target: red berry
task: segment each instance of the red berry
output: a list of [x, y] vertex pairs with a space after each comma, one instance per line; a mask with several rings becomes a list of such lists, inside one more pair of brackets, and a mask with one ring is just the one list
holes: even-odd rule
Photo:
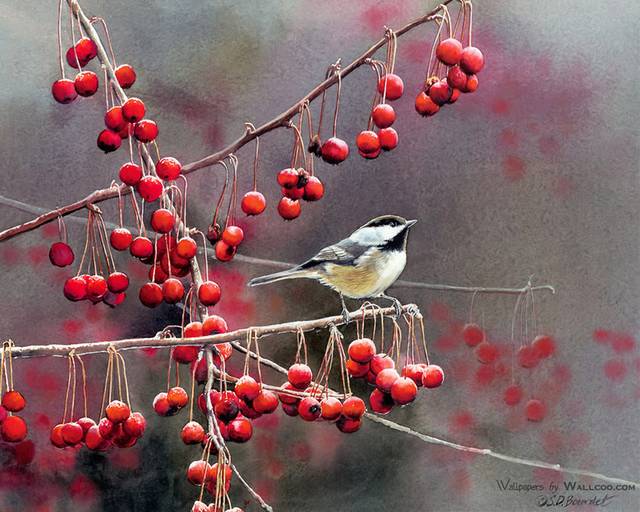
[[473, 347], [477, 346], [479, 344], [484, 340], [485, 336], [483, 329], [478, 325], [474, 323], [465, 324], [462, 330], [462, 336], [464, 341], [468, 346]]
[[372, 118], [375, 125], [379, 128], [388, 128], [394, 123], [396, 119], [396, 115], [394, 110], [392, 106], [387, 104], [377, 104], [373, 109], [372, 114]]
[[137, 236], [131, 243], [129, 247], [130, 254], [135, 257], [142, 258], [147, 258], [153, 255], [153, 243], [147, 238], [143, 236]]
[[381, 149], [385, 151], [389, 151], [395, 149], [398, 144], [398, 135], [394, 128], [384, 128], [379, 131], [378, 135], [381, 145]]
[[356, 396], [352, 396], [343, 401], [343, 416], [355, 420], [360, 419], [366, 411], [366, 406], [363, 400]]
[[278, 184], [282, 187], [287, 188], [291, 188], [298, 187], [299, 178], [300, 178], [299, 174], [297, 170], [292, 168], [287, 168], [278, 172], [277, 180]]
[[191, 463], [188, 468], [187, 473], [187, 477], [188, 481], [194, 485], [201, 485], [203, 482], [210, 468], [209, 464], [203, 460], [199, 460]]
[[157, 125], [154, 121], [147, 119], [143, 119], [136, 123], [134, 130], [134, 135], [136, 139], [143, 143], [147, 143], [151, 142], [157, 138], [159, 131]]
[[136, 74], [132, 66], [128, 64], [123, 64], [116, 67], [115, 72], [116, 78], [120, 86], [124, 89], [128, 89], [135, 83], [136, 79]]
[[457, 65], [460, 60], [462, 55], [462, 44], [456, 38], [447, 38], [439, 43], [436, 49], [436, 55], [439, 60], [449, 66]]
[[131, 233], [128, 229], [124, 228], [115, 228], [110, 234], [110, 244], [114, 249], [119, 251], [123, 251], [129, 248], [132, 242], [133, 238]]
[[290, 366], [287, 376], [290, 383], [295, 387], [299, 389], [306, 389], [312, 381], [313, 375], [311, 368], [305, 364], [297, 363]]
[[525, 408], [525, 412], [526, 418], [530, 421], [538, 422], [543, 420], [546, 414], [546, 408], [545, 404], [541, 401], [536, 399], [531, 399], [526, 403]]
[[66, 445], [73, 446], [81, 442], [84, 436], [84, 432], [82, 428], [78, 423], [74, 422], [70, 422], [63, 424], [61, 431], [62, 438]]
[[52, 264], [59, 267], [64, 267], [69, 265], [73, 263], [74, 259], [74, 254], [72, 248], [67, 244], [63, 242], [56, 242], [51, 245], [49, 252], [49, 258]]
[[424, 368], [417, 364], [407, 364], [402, 368], [401, 373], [401, 377], [407, 377], [413, 380], [417, 387], [422, 387], [423, 383]]
[[196, 255], [197, 251], [197, 244], [195, 240], [190, 237], [186, 236], [178, 240], [176, 244], [175, 251], [177, 255], [183, 258], [190, 260]]
[[184, 287], [182, 283], [179, 279], [173, 278], [169, 278], [165, 280], [162, 286], [162, 290], [164, 301], [169, 304], [174, 304], [180, 301], [184, 296]]
[[[196, 346], [178, 346], [173, 348], [172, 354], [172, 358], [177, 362], [183, 364], [188, 364], [192, 363], [196, 361], [199, 353], [200, 347]], [[185, 336], [186, 337], [192, 337], [190, 336]]]
[[222, 262], [227, 262], [232, 260], [235, 255], [237, 251], [237, 247], [232, 246], [221, 240], [218, 240], [215, 245], [215, 254], [217, 259]]
[[65, 442], [62, 435], [62, 430], [65, 424], [56, 424], [52, 429], [50, 433], [50, 441], [54, 446], [58, 448], [62, 448], [66, 446]]
[[346, 160], [349, 154], [349, 146], [345, 141], [337, 137], [331, 137], [322, 144], [321, 153], [323, 160], [331, 164], [337, 164]]
[[144, 103], [140, 99], [136, 98], [128, 98], [122, 106], [122, 112], [124, 119], [131, 123], [136, 123], [144, 118], [145, 112], [146, 112]]
[[[193, 321], [184, 326], [183, 331], [183, 338], [193, 338], [202, 336], [203, 332], [202, 323], [198, 321]], [[174, 348], [180, 348], [179, 346]]]
[[462, 50], [460, 62], [460, 67], [468, 74], [476, 74], [481, 71], [484, 65], [484, 57], [481, 51], [477, 48], [469, 46]]
[[92, 426], [96, 426], [96, 424], [94, 420], [88, 417], [83, 417], [79, 419], [78, 418], [77, 422], [82, 428], [85, 435]]
[[372, 411], [379, 414], [385, 414], [389, 413], [392, 409], [394, 405], [394, 401], [389, 394], [383, 392], [376, 388], [371, 393], [369, 399], [370, 406]]
[[180, 409], [186, 406], [188, 402], [188, 395], [186, 391], [181, 387], [177, 386], [168, 390], [167, 395], [167, 401], [171, 407]]
[[294, 188], [288, 188], [282, 187], [281, 190], [283, 196], [293, 200], [297, 200], [303, 198], [304, 196], [304, 188], [292, 187]]
[[416, 98], [415, 103], [415, 108], [418, 113], [423, 116], [431, 116], [436, 114], [439, 110], [440, 106], [433, 101], [428, 94], [424, 92], [420, 92]]
[[77, 55], [74, 47], [72, 45], [67, 51], [65, 56], [68, 64], [75, 69], [79, 69], [79, 66], [84, 67], [88, 62], [88, 60], [81, 60]]
[[52, 94], [55, 100], [60, 103], [65, 104], [72, 102], [76, 98], [78, 94], [75, 88], [74, 81], [67, 79], [62, 79], [55, 81], [52, 85]]
[[76, 301], [85, 300], [87, 293], [87, 285], [85, 280], [81, 276], [76, 276], [66, 280], [63, 291], [66, 298], [72, 301]]
[[258, 215], [262, 213], [266, 208], [266, 202], [265, 198], [263, 194], [257, 191], [248, 191], [243, 197], [241, 203], [241, 208], [245, 214], [252, 216]]
[[379, 156], [381, 152], [381, 148], [380, 148], [374, 152], [368, 153], [358, 150], [359, 155], [366, 159], [375, 159]]
[[379, 354], [374, 355], [370, 362], [370, 366], [371, 372], [377, 375], [381, 370], [389, 368], [394, 368], [395, 364], [392, 358], [386, 354], [382, 353], [377, 353]]
[[205, 433], [204, 429], [197, 421], [191, 421], [184, 425], [181, 431], [181, 438], [184, 443], [188, 445], [198, 444], [202, 442], [205, 438]]
[[415, 400], [417, 393], [417, 386], [411, 378], [405, 377], [399, 377], [393, 384], [391, 388], [391, 396], [395, 403], [399, 405], [405, 405]]
[[3, 396], [1, 405], [7, 411], [14, 412], [18, 412], [25, 408], [26, 402], [22, 394], [15, 390], [11, 390], [6, 392]]
[[98, 136], [97, 141], [98, 148], [107, 153], [115, 151], [121, 146], [121, 142], [122, 140], [117, 132], [112, 131], [108, 129], [105, 129], [100, 132]]
[[429, 87], [429, 96], [433, 101], [435, 103], [440, 106], [448, 102], [452, 94], [452, 90], [447, 83], [446, 78], [435, 83]]
[[103, 276], [97, 275], [85, 276], [85, 280], [87, 284], [87, 297], [91, 300], [100, 301], [108, 291], [107, 283]]
[[136, 186], [141, 179], [143, 175], [142, 168], [138, 165], [130, 162], [122, 165], [119, 171], [119, 179], [125, 184], [129, 186]]
[[377, 373], [376, 378], [376, 387], [382, 391], [386, 393], [390, 393], [393, 385], [400, 377], [397, 371], [393, 368], [386, 368]]
[[105, 439], [111, 439], [115, 432], [115, 425], [112, 421], [105, 417], [104, 417], [99, 420], [98, 427], [100, 435]]
[[514, 384], [505, 389], [503, 396], [503, 400], [507, 405], [512, 406], [517, 405], [522, 400], [523, 394], [522, 388], [519, 386]]
[[156, 164], [156, 172], [158, 176], [162, 179], [167, 181], [171, 181], [176, 180], [179, 176], [182, 170], [182, 166], [180, 162], [176, 159], [172, 157], [162, 157]]
[[370, 367], [369, 363], [362, 364], [355, 361], [349, 358], [346, 362], [346, 367], [348, 372], [351, 377], [358, 378], [366, 376], [370, 371]]
[[517, 354], [518, 364], [524, 368], [532, 368], [536, 366], [539, 362], [538, 355], [536, 351], [532, 346], [528, 345], [524, 345], [519, 348]]
[[27, 435], [27, 426], [25, 421], [19, 416], [14, 415], [6, 418], [0, 426], [0, 435], [4, 441], [14, 443], [19, 442], [25, 439]]
[[398, 76], [394, 74], [386, 74], [379, 80], [378, 85], [378, 91], [381, 95], [385, 93], [385, 83], [386, 85], [386, 99], [392, 101], [398, 99], [402, 96], [404, 89], [404, 85], [402, 79]]
[[83, 97], [87, 97], [91, 96], [97, 92], [99, 84], [98, 76], [94, 72], [90, 71], [82, 71], [75, 76], [74, 82], [74, 86], [78, 94]]
[[168, 233], [174, 228], [175, 224], [175, 217], [173, 213], [169, 210], [164, 208], [160, 208], [153, 212], [151, 219], [151, 226], [153, 230], [159, 233]]
[[[284, 392], [278, 394], [279, 399], [283, 404], [294, 405], [298, 406], [297, 405], [301, 399], [297, 397]], [[300, 391], [288, 381], [279, 386], [282, 390], [293, 391]]]
[[255, 379], [248, 375], [244, 375], [236, 382], [235, 387], [235, 392], [238, 397], [244, 400], [251, 401], [255, 399], [259, 395], [260, 391], [260, 385]]
[[204, 281], [198, 288], [198, 298], [201, 303], [206, 306], [213, 306], [218, 303], [221, 297], [221, 290], [219, 286], [216, 282], [212, 281]]
[[438, 387], [443, 384], [444, 378], [444, 373], [441, 367], [433, 364], [428, 364], [424, 370], [423, 375], [423, 384], [425, 388], [434, 388]]
[[162, 194], [164, 189], [161, 180], [154, 176], [148, 175], [141, 178], [136, 187], [138, 192], [143, 199], [148, 202], [152, 202], [158, 199]]
[[97, 53], [97, 46], [90, 38], [84, 37], [79, 40], [74, 46], [78, 59], [82, 63], [87, 63], [91, 60], [96, 57]]
[[489, 364], [496, 360], [498, 356], [498, 350], [496, 346], [486, 341], [484, 341], [476, 346], [475, 353], [477, 358], [481, 363], [485, 364]]
[[131, 412], [129, 406], [123, 402], [119, 400], [113, 400], [106, 406], [105, 410], [105, 414], [108, 419], [115, 424], [123, 422], [130, 416]]
[[307, 201], [315, 201], [319, 200], [323, 197], [324, 193], [324, 186], [318, 178], [314, 176], [310, 176], [307, 182], [304, 187], [303, 199]]
[[202, 326], [202, 331], [204, 336], [207, 336], [215, 334], [219, 334], [228, 332], [228, 326], [225, 320], [221, 316], [217, 315], [210, 315], [204, 319]]
[[224, 229], [221, 237], [224, 242], [230, 246], [237, 247], [243, 241], [244, 237], [243, 231], [240, 227], [236, 226], [229, 226]]
[[348, 348], [348, 356], [354, 361], [362, 364], [369, 363], [373, 358], [376, 352], [376, 347], [373, 341], [368, 338], [361, 338], [351, 342]]
[[154, 398], [153, 403], [153, 407], [156, 413], [160, 416], [166, 417], [175, 414], [178, 410], [177, 408], [170, 405], [168, 401], [166, 392], [161, 392]]
[[114, 271], [108, 276], [107, 281], [107, 286], [109, 290], [113, 293], [119, 293], [123, 292], [128, 288], [129, 284], [129, 278], [125, 273], [121, 272]]
[[214, 406], [214, 410], [216, 417], [225, 423], [229, 422], [236, 418], [239, 413], [239, 404], [237, 398], [233, 392], [222, 392], [222, 397]]
[[142, 304], [148, 307], [153, 308], [157, 306], [162, 303], [164, 297], [162, 289], [160, 285], [154, 282], [150, 282], [144, 284], [139, 291], [139, 298]]
[[533, 340], [532, 345], [538, 357], [542, 359], [547, 358], [553, 355], [556, 349], [556, 345], [554, 339], [547, 335], [539, 335]]
[[449, 99], [447, 103], [449, 104], [453, 104], [454, 103], [459, 99], [461, 93], [462, 92], [458, 89], [453, 88], [452, 91], [451, 97]]
[[125, 421], [123, 425], [123, 430], [128, 436], [136, 438], [140, 438], [143, 434], [146, 428], [146, 420], [143, 415], [139, 412], [133, 412]]
[[447, 81], [450, 86], [456, 89], [463, 90], [465, 89], [467, 81], [467, 74], [458, 66], [454, 66], [449, 69], [447, 76]]
[[462, 92], [467, 93], [472, 93], [476, 91], [478, 87], [479, 83], [477, 76], [477, 75], [473, 74], [472, 75], [468, 75], [467, 80], [465, 87], [462, 91]]
[[341, 416], [336, 423], [336, 427], [343, 433], [353, 433], [357, 431], [361, 428], [361, 419], [351, 419], [344, 416]]
[[324, 398], [320, 403], [321, 411], [321, 416], [323, 420], [330, 421], [334, 421], [338, 419], [342, 413], [343, 407], [342, 403], [337, 398], [329, 396]]
[[269, 414], [273, 412], [277, 409], [278, 403], [278, 395], [271, 391], [263, 389], [253, 401], [252, 405], [255, 411], [262, 414]]
[[356, 138], [356, 144], [359, 150], [364, 153], [374, 153], [380, 149], [380, 142], [378, 136], [375, 132], [369, 130], [365, 130], [360, 132]]
[[[99, 427], [96, 424], [88, 429], [85, 435], [85, 443], [88, 449], [98, 451], [105, 451], [109, 446], [109, 441], [103, 437], [100, 433]], [[53, 437], [53, 431], [52, 434]]]
[[299, 200], [293, 200], [284, 196], [279, 202], [277, 208], [280, 215], [283, 219], [288, 220], [292, 220], [296, 218], [300, 215], [301, 211], [301, 206]]
[[316, 398], [312, 397], [306, 397], [300, 401], [298, 405], [298, 412], [301, 418], [306, 421], [314, 421], [320, 417], [321, 413], [321, 404]]
[[238, 417], [228, 423], [227, 430], [230, 441], [241, 443], [247, 442], [251, 439], [253, 432], [252, 424], [249, 419], [242, 417]]

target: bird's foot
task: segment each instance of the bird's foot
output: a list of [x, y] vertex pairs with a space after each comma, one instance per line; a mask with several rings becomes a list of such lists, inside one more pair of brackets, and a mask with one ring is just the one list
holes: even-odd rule
[[402, 316], [403, 312], [403, 306], [402, 304], [397, 298], [389, 296], [385, 294], [382, 294], [381, 297], [389, 300], [392, 301], [396, 318], [400, 318]]
[[341, 313], [344, 323], [347, 324], [350, 322], [350, 314], [347, 308], [345, 307], [343, 307]]

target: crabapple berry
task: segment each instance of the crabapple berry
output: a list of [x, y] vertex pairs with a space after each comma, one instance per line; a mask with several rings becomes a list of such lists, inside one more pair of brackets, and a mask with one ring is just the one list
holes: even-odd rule
[[128, 229], [124, 228], [115, 228], [110, 234], [109, 238], [111, 247], [118, 251], [123, 251], [129, 248], [133, 240], [132, 234]]
[[142, 258], [147, 258], [152, 256], [154, 250], [153, 247], [153, 243], [147, 237], [139, 236], [133, 239], [129, 247], [130, 254], [135, 257]]
[[14, 390], [9, 390], [3, 395], [1, 405], [6, 411], [13, 412], [18, 412], [25, 408], [26, 403], [25, 399], [22, 394], [18, 391]]
[[418, 94], [415, 101], [415, 108], [418, 113], [423, 116], [433, 116], [440, 110], [440, 106], [434, 102], [431, 98], [427, 93], [423, 91]]
[[503, 400], [507, 405], [512, 406], [517, 405], [522, 400], [523, 394], [522, 388], [518, 385], [514, 384], [505, 389], [503, 396]]
[[381, 391], [377, 388], [371, 392], [369, 399], [369, 403], [372, 410], [376, 413], [381, 414], [385, 414], [389, 413], [392, 409], [394, 405], [394, 401], [390, 395]]
[[163, 297], [165, 302], [169, 304], [174, 304], [180, 301], [183, 297], [185, 292], [184, 287], [182, 283], [179, 279], [175, 278], [169, 278], [164, 281], [162, 287], [162, 291]]
[[386, 368], [377, 373], [376, 378], [376, 387], [382, 391], [386, 393], [390, 393], [393, 385], [400, 377], [397, 371], [393, 368]]
[[139, 412], [133, 412], [125, 421], [123, 424], [123, 429], [126, 434], [132, 437], [138, 438], [142, 436], [146, 428], [146, 420], [143, 415]]
[[356, 138], [356, 144], [359, 150], [363, 153], [374, 153], [380, 149], [380, 142], [377, 134], [370, 130], [365, 130], [360, 132]]
[[288, 220], [292, 220], [296, 218], [300, 215], [301, 211], [301, 206], [299, 200], [293, 200], [284, 196], [279, 202], [277, 208], [280, 215], [283, 219]]
[[352, 419], [347, 417], [343, 415], [338, 420], [336, 423], [336, 427], [343, 433], [353, 433], [357, 431], [361, 428], [361, 423], [362, 425], [361, 419]]
[[94, 72], [90, 71], [82, 71], [75, 76], [74, 82], [74, 86], [78, 94], [83, 97], [89, 97], [96, 93], [98, 89], [99, 83], [98, 76]]
[[363, 400], [356, 396], [352, 396], [343, 401], [343, 408], [342, 415], [350, 419], [355, 420], [359, 419], [363, 416], [366, 411], [366, 406]]
[[440, 106], [448, 102], [452, 94], [452, 90], [445, 78], [435, 83], [429, 87], [429, 96], [433, 101], [435, 103]]
[[156, 413], [160, 416], [166, 417], [174, 415], [178, 410], [178, 408], [174, 407], [169, 404], [166, 392], [161, 392], [154, 398], [153, 403], [153, 407]]
[[77, 444], [82, 441], [84, 434], [82, 427], [76, 422], [70, 422], [63, 424], [61, 431], [62, 438], [66, 445], [73, 446]]
[[97, 140], [97, 147], [106, 153], [116, 151], [121, 145], [122, 140], [117, 132], [112, 131], [108, 129], [103, 129], [99, 134]]
[[65, 424], [56, 424], [52, 429], [50, 433], [50, 441], [54, 446], [58, 448], [62, 448], [66, 446], [66, 444], [62, 436], [62, 430]]
[[478, 87], [479, 83], [477, 76], [478, 75], [472, 74], [467, 76], [467, 81], [465, 87], [462, 91], [462, 92], [467, 93], [472, 93], [476, 91]]
[[467, 74], [458, 66], [454, 66], [449, 69], [447, 76], [447, 81], [450, 86], [456, 89], [463, 90], [465, 89], [467, 81]]
[[556, 347], [555, 340], [554, 342], [553, 338], [547, 335], [539, 335], [533, 340], [532, 345], [536, 352], [538, 357], [542, 359], [547, 358], [554, 354]]
[[171, 407], [180, 409], [187, 405], [188, 401], [188, 395], [186, 391], [182, 387], [176, 386], [177, 387], [170, 388], [167, 393], [167, 401]]
[[526, 417], [529, 421], [533, 421], [538, 422], [543, 420], [546, 414], [546, 408], [545, 404], [541, 401], [536, 399], [531, 399], [526, 403], [525, 408], [525, 413]]
[[148, 202], [152, 202], [158, 199], [162, 195], [163, 191], [163, 185], [160, 179], [154, 176], [148, 175], [141, 178], [136, 187], [138, 192], [143, 199]]
[[469, 46], [463, 49], [461, 53], [460, 66], [467, 74], [476, 74], [481, 71], [484, 65], [484, 57], [481, 51], [477, 47]]
[[378, 132], [378, 136], [380, 140], [381, 148], [382, 150], [387, 151], [393, 150], [397, 147], [399, 138], [397, 132], [392, 128], [383, 128]]
[[[95, 43], [90, 39], [86, 37], [82, 37], [72, 48], [73, 48], [78, 59], [82, 65], [84, 65], [97, 56], [97, 47]], [[76, 67], [74, 66], [70, 63], [71, 67]], [[75, 61], [75, 55], [73, 60]]]
[[398, 99], [402, 96], [404, 89], [404, 85], [402, 79], [397, 75], [389, 73], [380, 78], [377, 86], [379, 94], [385, 94], [385, 84], [386, 86], [386, 99], [392, 101]]
[[318, 178], [314, 176], [310, 176], [307, 182], [304, 187], [303, 199], [307, 201], [315, 201], [319, 200], [323, 197], [324, 193], [324, 185]]
[[241, 201], [241, 208], [244, 213], [248, 215], [253, 216], [261, 214], [266, 208], [266, 202], [265, 198], [263, 194], [257, 191], [248, 191], [243, 197]]
[[66, 104], [70, 103], [75, 100], [78, 95], [73, 81], [69, 79], [61, 79], [54, 82], [51, 89], [54, 99], [58, 102], [62, 104]]
[[[108, 448], [110, 444], [108, 440], [103, 437], [100, 433], [99, 427], [96, 424], [88, 429], [85, 435], [85, 443], [88, 449], [96, 451], [104, 451]], [[53, 437], [53, 430], [52, 435]]]
[[156, 164], [156, 172], [158, 176], [162, 179], [166, 181], [171, 181], [176, 180], [179, 176], [182, 170], [182, 166], [180, 162], [176, 159], [172, 157], [162, 157]]
[[175, 253], [182, 258], [190, 260], [196, 255], [197, 251], [197, 244], [195, 240], [190, 237], [186, 236], [177, 241], [175, 249]]
[[304, 389], [308, 387], [312, 380], [313, 376], [312, 370], [308, 365], [304, 364], [297, 363], [290, 366], [287, 376], [290, 383], [295, 387], [299, 389]]
[[389, 368], [394, 368], [395, 364], [393, 360], [389, 355], [383, 353], [379, 353], [374, 355], [370, 362], [370, 368], [372, 373], [377, 375], [381, 370]]
[[298, 412], [301, 418], [306, 421], [314, 421], [321, 416], [321, 404], [316, 398], [312, 397], [306, 397], [300, 401], [298, 405]]
[[0, 435], [4, 441], [14, 443], [20, 442], [26, 438], [28, 432], [26, 422], [19, 416], [14, 415], [6, 418], [0, 426]]
[[255, 411], [262, 414], [269, 414], [273, 412], [277, 409], [278, 403], [278, 395], [271, 391], [263, 389], [253, 401], [252, 405]]
[[348, 356], [354, 361], [361, 364], [369, 363], [375, 355], [376, 347], [373, 341], [368, 338], [361, 338], [351, 342], [348, 348]]
[[235, 387], [235, 392], [238, 397], [244, 400], [251, 401], [255, 399], [259, 395], [260, 391], [260, 384], [252, 377], [248, 375], [244, 375], [236, 382]]
[[524, 368], [532, 368], [536, 366], [539, 361], [537, 352], [533, 346], [529, 345], [524, 345], [519, 348], [517, 354], [518, 364]]
[[405, 405], [415, 400], [417, 393], [417, 386], [412, 378], [404, 377], [399, 377], [393, 384], [391, 387], [391, 396], [395, 403], [399, 405]]
[[439, 43], [436, 49], [436, 56], [440, 61], [449, 66], [457, 65], [460, 60], [462, 55], [462, 44], [456, 38], [447, 38]]
[[107, 281], [107, 286], [109, 290], [113, 293], [119, 293], [123, 292], [128, 288], [129, 284], [129, 279], [127, 275], [122, 272], [114, 271], [108, 276]]
[[213, 306], [218, 303], [221, 297], [221, 291], [220, 287], [216, 282], [212, 281], [203, 281], [198, 288], [198, 298], [201, 303], [205, 306]]
[[116, 67], [115, 72], [116, 78], [120, 86], [124, 89], [128, 89], [135, 83], [136, 79], [136, 75], [135, 71], [131, 65], [127, 64], [123, 64]]
[[129, 186], [136, 186], [143, 176], [142, 168], [138, 165], [130, 162], [124, 164], [120, 167], [119, 174], [119, 179], [125, 184]]
[[413, 380], [416, 386], [420, 387], [423, 385], [423, 381], [424, 369], [420, 365], [416, 364], [407, 364], [402, 368], [401, 373], [401, 377], [407, 377]]
[[106, 406], [105, 410], [105, 414], [108, 419], [115, 424], [123, 422], [130, 416], [131, 412], [129, 406], [123, 402], [119, 400], [113, 400]]
[[[202, 332], [204, 336], [208, 336], [213, 334], [217, 334], [224, 333], [228, 331], [228, 326], [225, 320], [221, 316], [217, 315], [210, 315], [204, 319], [202, 326]], [[217, 344], [216, 346], [217, 350], [219, 347]]]
[[428, 364], [424, 370], [423, 377], [423, 384], [425, 388], [434, 388], [439, 387], [443, 383], [444, 379], [444, 373], [441, 367], [433, 364]]
[[470, 347], [474, 347], [481, 343], [484, 339], [485, 335], [483, 329], [478, 325], [474, 323], [468, 323], [463, 326], [462, 332], [462, 336], [465, 343]]
[[142, 119], [136, 123], [134, 130], [134, 135], [136, 139], [143, 143], [147, 143], [151, 142], [157, 138], [159, 131], [157, 125], [154, 121], [147, 119]]
[[217, 259], [222, 262], [227, 262], [232, 260], [235, 255], [237, 251], [237, 246], [232, 246], [228, 244], [222, 240], [218, 240], [215, 245], [215, 254]]
[[144, 116], [146, 111], [144, 103], [140, 99], [136, 98], [128, 98], [122, 106], [122, 112], [124, 119], [131, 123], [136, 123], [141, 120]]
[[49, 252], [49, 258], [52, 264], [59, 267], [64, 267], [69, 265], [73, 263], [74, 259], [74, 254], [72, 248], [67, 244], [63, 242], [56, 242], [51, 245]]
[[139, 298], [142, 304], [148, 307], [153, 308], [157, 306], [162, 303], [164, 297], [162, 287], [158, 284], [154, 282], [148, 282], [141, 287], [139, 291]]
[[66, 298], [72, 301], [76, 301], [85, 300], [87, 293], [87, 285], [85, 280], [81, 276], [78, 276], [67, 279], [64, 285], [63, 292]]
[[187, 473], [187, 477], [188, 481], [194, 485], [201, 485], [203, 482], [210, 468], [209, 464], [203, 460], [199, 460], [191, 463], [188, 468]]
[[248, 442], [251, 438], [253, 433], [253, 429], [251, 421], [244, 417], [238, 417], [228, 423], [227, 428], [229, 440], [234, 442], [241, 443]]
[[191, 421], [184, 425], [181, 431], [181, 438], [184, 443], [188, 445], [198, 444], [202, 442], [205, 437], [205, 433], [204, 429], [197, 421]]
[[231, 246], [236, 247], [243, 241], [244, 237], [243, 231], [240, 227], [236, 226], [227, 226], [223, 231], [222, 236], [222, 240], [226, 243]]
[[349, 146], [345, 141], [337, 137], [331, 137], [324, 142], [321, 147], [321, 155], [324, 161], [331, 164], [337, 164], [343, 162], [349, 156]]
[[337, 398], [329, 396], [324, 398], [320, 403], [321, 409], [321, 416], [323, 420], [330, 421], [334, 421], [338, 419], [342, 413], [343, 407], [342, 403]]
[[391, 126], [396, 120], [396, 115], [394, 110], [392, 106], [387, 104], [378, 104], [373, 108], [372, 113], [372, 118], [375, 125], [379, 128], [387, 128]]
[[476, 346], [475, 353], [478, 361], [484, 364], [489, 364], [496, 360], [498, 356], [498, 350], [496, 346], [492, 344], [485, 340]]
[[282, 187], [287, 188], [293, 188], [298, 186], [299, 179], [299, 175], [296, 169], [292, 168], [287, 168], [282, 170], [278, 173], [277, 180], [278, 184]]
[[362, 364], [352, 360], [351, 358], [348, 358], [346, 362], [346, 367], [348, 372], [351, 377], [358, 378], [366, 376], [370, 371], [370, 367], [369, 363]]
[[171, 211], [164, 208], [160, 208], [153, 212], [151, 219], [151, 226], [153, 230], [159, 233], [168, 233], [172, 230], [175, 225], [175, 217]]

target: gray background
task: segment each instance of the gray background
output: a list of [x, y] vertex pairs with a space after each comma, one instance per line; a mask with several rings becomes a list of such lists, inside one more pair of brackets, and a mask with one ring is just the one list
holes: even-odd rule
[[[242, 223], [248, 236], [240, 251], [242, 255], [297, 263], [378, 214], [393, 213], [420, 220], [412, 232], [405, 279], [461, 285], [521, 286], [532, 273], [537, 283], [553, 283], [558, 294], [536, 296], [539, 326], [558, 340], [558, 354], [531, 371], [515, 370], [528, 396], [544, 396], [551, 408], [543, 423], [525, 422], [521, 406], [510, 411], [500, 399], [507, 382], [513, 297], [478, 298], [475, 318], [482, 312], [489, 337], [504, 349], [492, 383], [478, 382], [479, 363], [460, 339], [459, 326], [468, 318], [470, 295], [396, 289], [399, 298], [418, 303], [425, 313], [432, 358], [447, 371], [446, 386], [389, 415], [393, 420], [454, 441], [639, 480], [638, 413], [640, 362], [634, 336], [638, 329], [638, 192], [637, 157], [638, 7], [632, 2], [564, 2], [512, 0], [476, 3], [474, 41], [487, 57], [478, 92], [426, 120], [413, 112], [413, 99], [422, 79], [433, 28], [423, 27], [400, 39], [397, 71], [405, 79], [406, 95], [395, 104], [400, 145], [394, 152], [368, 162], [354, 153], [338, 168], [317, 162], [316, 171], [328, 188], [324, 200], [304, 205], [301, 218], [285, 224], [274, 211], [279, 194], [274, 175], [290, 160], [291, 134], [283, 129], [263, 137], [259, 185], [270, 203], [266, 214]], [[327, 65], [340, 56], [347, 63], [382, 34], [382, 25], [397, 27], [425, 11], [426, 2], [199, 2], [88, 2], [81, 3], [87, 12], [107, 18], [119, 61], [134, 64], [139, 78], [132, 92], [145, 100], [150, 116], [160, 124], [160, 149], [186, 162], [203, 157], [240, 135], [245, 120], [259, 124], [282, 111], [319, 81]], [[342, 436], [331, 425], [309, 424], [279, 414], [256, 423], [256, 436], [249, 444], [233, 447], [234, 460], [277, 510], [536, 510], [537, 493], [499, 492], [495, 479], [546, 483], [548, 473], [432, 446], [369, 422], [355, 436]], [[138, 447], [101, 457], [49, 448], [48, 429], [62, 414], [67, 363], [43, 359], [16, 363], [16, 382], [30, 400], [26, 413], [36, 451], [33, 463], [20, 466], [12, 447], [1, 447], [0, 510], [184, 510], [198, 493], [182, 477], [188, 462], [200, 455], [178, 441], [185, 414], [166, 420], [154, 416], [149, 403], [163, 385], [167, 357], [128, 353], [134, 402], [150, 420], [148, 430]], [[104, 157], [94, 145], [104, 108], [102, 95], [63, 106], [54, 103], [48, 90], [56, 75], [55, 2], [0, 2], [0, 107], [1, 195], [50, 209], [110, 184], [126, 155], [122, 150]], [[138, 275], [126, 304], [116, 310], [66, 302], [60, 293], [67, 271], [52, 270], [45, 255], [56, 232], [41, 229], [0, 245], [0, 335], [24, 344], [108, 339], [151, 334], [179, 317], [176, 310], [165, 306], [150, 313], [134, 298], [143, 268], [122, 257], [121, 267]], [[271, 266], [236, 262], [211, 267], [223, 287], [223, 302], [216, 308], [233, 327], [317, 317], [338, 311], [337, 298], [317, 284], [301, 282], [247, 291], [246, 279], [273, 270]], [[338, 134], [350, 143], [365, 125], [375, 80], [364, 67], [345, 79]], [[205, 229], [222, 182], [220, 166], [190, 176], [190, 223]], [[87, 360], [90, 371], [90, 414], [97, 415], [105, 362], [96, 356]], [[264, 342], [263, 350], [286, 366], [292, 360], [293, 338], [284, 337]], [[253, 146], [240, 150], [240, 193], [250, 188]], [[638, 491], [617, 493], [610, 510], [638, 510]], [[0, 205], [2, 228], [30, 219], [29, 214]], [[67, 222], [76, 253], [84, 242], [81, 223]], [[624, 377], [614, 381], [603, 372], [605, 363], [624, 366]], [[314, 359], [321, 355], [325, 335], [310, 337]], [[596, 329], [609, 331], [608, 343], [593, 342]], [[236, 485], [231, 494], [240, 505], [246, 497]], [[106, 217], [115, 221], [114, 205], [103, 205]]]

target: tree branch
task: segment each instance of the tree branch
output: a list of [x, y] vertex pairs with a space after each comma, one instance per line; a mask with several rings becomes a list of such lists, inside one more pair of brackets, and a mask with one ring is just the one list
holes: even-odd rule
[[[221, 161], [225, 158], [256, 138], [277, 128], [286, 126], [287, 122], [298, 113], [301, 106], [307, 101], [311, 101], [319, 96], [326, 90], [338, 82], [338, 75], [332, 75], [317, 86], [285, 111], [266, 123], [254, 130], [247, 129], [243, 135], [226, 147], [199, 160], [184, 165], [182, 171], [184, 175], [212, 165]], [[97, 203], [131, 193], [131, 188], [124, 185], [94, 191], [81, 200], [44, 213], [29, 221], [6, 229], [0, 232], [0, 242], [9, 239], [19, 234], [33, 230], [42, 225], [56, 220], [60, 216], [65, 216], [84, 208], [89, 204]], [[80, 20], [88, 35], [98, 45], [98, 58], [106, 66], [108, 74], [113, 82], [117, 94], [121, 101], [127, 97], [119, 86], [112, 67], [99, 37], [88, 19], [84, 14], [75, 0], [67, 0], [77, 18]], [[348, 65], [342, 69], [340, 75], [342, 79], [364, 64], [366, 60], [372, 56], [387, 43], [387, 39], [383, 37]], [[414, 28], [432, 20], [441, 7], [452, 2], [454, 0], [445, 0], [427, 14], [407, 24], [395, 32], [396, 36], [400, 37]]]

